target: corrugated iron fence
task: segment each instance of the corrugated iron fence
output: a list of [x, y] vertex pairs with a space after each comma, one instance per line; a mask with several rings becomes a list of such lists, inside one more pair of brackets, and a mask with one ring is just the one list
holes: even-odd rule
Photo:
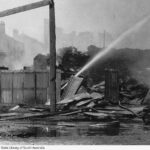
[[36, 105], [45, 104], [45, 103], [47, 100], [48, 91], [49, 83], [49, 73], [46, 71], [40, 71], [36, 72], [32, 71], [20, 71], [16, 72], [8, 71], [2, 71], [4, 72], [0, 72], [0, 103], [3, 104], [23, 104]]

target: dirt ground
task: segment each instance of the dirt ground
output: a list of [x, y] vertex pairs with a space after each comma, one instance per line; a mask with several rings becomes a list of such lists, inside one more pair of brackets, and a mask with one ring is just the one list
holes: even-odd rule
[[150, 132], [146, 133], [137, 135], [121, 136], [110, 136], [112, 137], [104, 136], [100, 136], [82, 137], [79, 138], [75, 137], [71, 137], [51, 138], [45, 137], [47, 138], [33, 138], [23, 139], [17, 138], [1, 139], [0, 141], [0, 145], [13, 145], [17, 144], [26, 145], [36, 145], [34, 144], [43, 145], [149, 145], [150, 143]]
[[149, 145], [150, 143], [150, 125], [144, 125], [141, 121], [137, 122], [137, 121], [130, 122], [126, 121], [128, 122], [121, 122], [120, 127], [115, 129], [115, 128], [109, 129], [111, 128], [98, 128], [94, 129], [89, 128], [90, 123], [91, 124], [97, 124], [97, 122], [65, 122], [53, 123], [49, 125], [42, 126], [41, 124], [36, 124], [36, 122], [32, 123], [26, 122], [4, 122], [0, 124], [0, 145], [13, 145], [17, 144], [22, 145]]

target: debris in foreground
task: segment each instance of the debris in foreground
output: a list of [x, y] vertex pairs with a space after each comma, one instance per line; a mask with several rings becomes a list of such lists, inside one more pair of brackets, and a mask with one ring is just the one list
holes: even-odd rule
[[[2, 111], [0, 115], [0, 121], [12, 120], [29, 119], [44, 118], [52, 120], [57, 120], [57, 121], [61, 120], [66, 121], [64, 120], [70, 121], [74, 120], [107, 121], [107, 122], [118, 121], [122, 119], [139, 117], [140, 118], [144, 120], [144, 122], [150, 122], [148, 118], [150, 110], [148, 106], [147, 109], [145, 106], [141, 105], [141, 104], [147, 93], [147, 87], [138, 83], [132, 84], [130, 82], [122, 84], [119, 85], [119, 99], [118, 104], [113, 104], [109, 101], [105, 99], [105, 81], [103, 81], [98, 84], [94, 85], [90, 88], [88, 92], [85, 89], [81, 92], [80, 87], [83, 87], [83, 78], [75, 79], [74, 81], [70, 80], [71, 83], [68, 84], [64, 90], [65, 96], [62, 100], [57, 103], [57, 113], [53, 114], [50, 113], [49, 106], [41, 106], [43, 107], [37, 106], [30, 106], [19, 104], [10, 108], [9, 108], [2, 113]], [[78, 94], [79, 89], [80, 91]], [[70, 86], [73, 85], [73, 87]], [[99, 126], [98, 123], [97, 126]]]

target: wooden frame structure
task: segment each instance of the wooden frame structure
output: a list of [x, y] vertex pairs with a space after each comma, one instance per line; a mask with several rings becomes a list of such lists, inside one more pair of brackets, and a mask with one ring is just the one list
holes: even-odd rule
[[4, 17], [15, 14], [23, 12], [30, 10], [35, 9], [40, 7], [49, 6], [49, 31], [50, 43], [49, 41], [50, 47], [49, 45], [50, 51], [50, 92], [49, 90], [50, 98], [50, 103], [51, 101], [50, 109], [52, 113], [55, 113], [56, 109], [56, 42], [55, 25], [55, 8], [54, 1], [52, 0], [45, 0], [38, 2], [29, 4], [22, 6], [7, 10], [3, 11], [0, 12], [0, 17]]

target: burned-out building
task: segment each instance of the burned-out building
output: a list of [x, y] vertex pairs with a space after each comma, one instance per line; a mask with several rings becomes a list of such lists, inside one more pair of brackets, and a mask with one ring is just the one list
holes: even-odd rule
[[[43, 43], [32, 37], [30, 37], [30, 36], [23, 33], [19, 33], [18, 30], [15, 29], [13, 32], [13, 37], [17, 40], [23, 43], [25, 48], [25, 53], [24, 58], [25, 62], [24, 60], [25, 64], [23, 65], [31, 65], [33, 61], [33, 58], [39, 53], [43, 53], [41, 52], [45, 53], [45, 48]], [[28, 62], [26, 61], [27, 59], [28, 61]]]
[[11, 68], [14, 68], [14, 64], [19, 61], [20, 61], [21, 57], [23, 56], [24, 50], [24, 45], [23, 43], [16, 40], [12, 37], [6, 34], [5, 28], [5, 24], [4, 22], [0, 22], [0, 56], [2, 56], [0, 61], [0, 65], [3, 66], [3, 65], [7, 66]]

